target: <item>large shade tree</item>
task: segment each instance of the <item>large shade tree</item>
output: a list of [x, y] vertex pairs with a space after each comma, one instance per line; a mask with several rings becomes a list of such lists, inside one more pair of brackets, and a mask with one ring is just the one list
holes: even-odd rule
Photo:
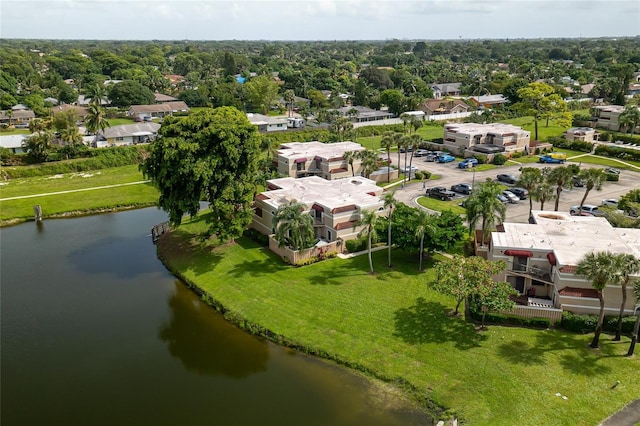
[[593, 287], [597, 292], [600, 305], [600, 310], [594, 337], [590, 345], [593, 348], [599, 348], [599, 340], [603, 325], [605, 309], [605, 302], [603, 294], [604, 289], [611, 278], [616, 272], [616, 255], [608, 251], [603, 251], [599, 252], [590, 252], [584, 255], [576, 267], [576, 274], [590, 281]]
[[273, 225], [276, 230], [274, 237], [280, 247], [287, 246], [295, 251], [313, 247], [315, 237], [313, 225], [314, 223], [312, 216], [305, 212], [306, 206], [296, 200], [292, 200], [279, 206], [273, 218]]
[[254, 194], [260, 154], [260, 140], [256, 127], [249, 122], [245, 114], [232, 107], [222, 107], [194, 113], [186, 117], [170, 117], [165, 120], [159, 132], [161, 136], [150, 147], [150, 157], [140, 166], [143, 172], [160, 190], [159, 206], [168, 212], [170, 222], [175, 225], [180, 224], [183, 216], [187, 214], [194, 216], [199, 212], [201, 199], [208, 202], [211, 213], [208, 217], [209, 233], [217, 235], [221, 240], [229, 240], [240, 236], [252, 219], [253, 212], [251, 208]]
[[559, 118], [563, 121], [571, 120], [570, 115], [567, 115], [567, 106], [563, 99], [555, 92], [554, 88], [545, 83], [537, 82], [533, 82], [522, 88], [516, 92], [521, 101], [514, 106], [522, 112], [522, 113], [533, 117], [534, 121], [534, 136], [535, 140], [539, 140], [538, 123], [541, 119]]
[[629, 133], [633, 134], [636, 127], [640, 126], [640, 108], [635, 105], [627, 105], [619, 117], [619, 123], [621, 128], [625, 128]]

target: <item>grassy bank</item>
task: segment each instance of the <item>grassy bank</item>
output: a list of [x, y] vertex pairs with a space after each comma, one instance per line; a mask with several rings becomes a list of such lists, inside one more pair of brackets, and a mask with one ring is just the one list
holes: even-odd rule
[[[485, 332], [478, 332], [474, 326], [450, 315], [455, 301], [431, 291], [427, 284], [434, 277], [431, 269], [419, 274], [415, 257], [402, 252], [394, 252], [394, 269], [385, 267], [386, 250], [374, 253], [376, 275], [369, 275], [367, 256], [347, 260], [335, 259], [299, 268], [286, 267], [271, 252], [246, 239], [220, 246], [196, 238], [206, 227], [202, 218], [196, 218], [162, 238], [158, 253], [169, 268], [209, 295], [208, 300], [229, 310], [225, 316], [243, 327], [310, 352], [338, 360], [342, 363], [416, 390], [419, 398], [435, 401], [435, 405], [451, 408], [469, 424], [576, 425], [594, 425], [619, 409], [640, 393], [640, 358], [623, 358], [630, 341], [626, 338], [619, 344], [604, 336], [600, 351], [587, 348], [590, 337], [553, 330], [537, 330], [492, 326]], [[611, 390], [611, 385], [619, 378], [622, 384]], [[568, 396], [567, 400], [555, 396], [556, 392]]]
[[[0, 218], [0, 224], [15, 223], [33, 219], [33, 206], [37, 204], [41, 205], [45, 217], [65, 215], [77, 215], [100, 211], [149, 206], [157, 203], [159, 192], [149, 183], [52, 195], [44, 195], [21, 199], [1, 201]], [[125, 184], [142, 181], [143, 177], [137, 165], [126, 166], [100, 170], [86, 173], [69, 173], [51, 176], [43, 176], [5, 181], [0, 188], [0, 199], [41, 194], [64, 191], [74, 191], [90, 188]]]

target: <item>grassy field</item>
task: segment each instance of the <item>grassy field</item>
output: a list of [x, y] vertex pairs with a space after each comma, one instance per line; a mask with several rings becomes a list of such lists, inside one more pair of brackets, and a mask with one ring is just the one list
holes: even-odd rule
[[23, 134], [30, 134], [31, 132], [27, 129], [5, 129], [0, 131], [0, 136], [5, 136]]
[[[68, 212], [96, 211], [133, 206], [137, 207], [153, 205], [158, 201], [159, 192], [149, 183], [143, 184], [70, 193], [66, 194], [41, 196], [23, 199], [1, 201], [0, 221], [4, 222], [12, 219], [25, 220], [33, 217], [33, 205], [41, 204], [44, 216], [58, 215]], [[89, 173], [71, 173], [60, 175], [20, 179], [6, 181], [0, 188], [0, 199], [62, 191], [68, 191], [142, 181], [143, 177], [137, 165], [126, 166], [101, 170]]]
[[418, 204], [429, 209], [437, 211], [451, 210], [454, 214], [465, 214], [466, 210], [462, 207], [457, 204], [461, 201], [458, 200], [444, 201], [425, 196], [422, 196], [417, 199]]
[[109, 124], [109, 127], [128, 124], [133, 124], [136, 122], [132, 119], [126, 118], [111, 118], [107, 120]]
[[[286, 266], [270, 251], [242, 238], [235, 243], [218, 246], [193, 238], [206, 228], [201, 217], [164, 236], [158, 249], [171, 269], [202, 289], [229, 310], [227, 316], [248, 327], [248, 323], [257, 324], [315, 353], [330, 357], [392, 382], [411, 384], [419, 395], [453, 411], [469, 425], [595, 425], [640, 394], [640, 357], [624, 358], [630, 340], [625, 336], [620, 344], [603, 335], [600, 350], [588, 349], [589, 336], [553, 330], [536, 330], [513, 327], [490, 326], [482, 333], [474, 325], [449, 315], [455, 302], [430, 290], [429, 283], [435, 277], [431, 268], [420, 274], [416, 257], [399, 251], [393, 253], [393, 270], [386, 267], [386, 250], [374, 253], [375, 275], [369, 275], [367, 255], [345, 260], [338, 258], [299, 268]], [[622, 383], [618, 387], [610, 388], [617, 379]], [[567, 400], [557, 397], [556, 393], [567, 396]]]

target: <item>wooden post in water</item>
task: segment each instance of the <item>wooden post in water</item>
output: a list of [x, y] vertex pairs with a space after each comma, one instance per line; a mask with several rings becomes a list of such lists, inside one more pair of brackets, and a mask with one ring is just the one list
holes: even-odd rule
[[41, 222], [42, 220], [42, 209], [40, 205], [34, 205], [33, 209], [34, 213], [35, 221], [37, 222]]

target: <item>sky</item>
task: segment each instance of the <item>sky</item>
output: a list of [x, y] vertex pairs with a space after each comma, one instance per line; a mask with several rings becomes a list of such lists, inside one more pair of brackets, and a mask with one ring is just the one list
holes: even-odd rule
[[489, 39], [601, 37], [635, 36], [640, 34], [640, 0], [422, 0], [410, 1], [386, 0], [221, 0], [0, 0], [0, 38], [134, 40], [377, 40], [400, 39]]

